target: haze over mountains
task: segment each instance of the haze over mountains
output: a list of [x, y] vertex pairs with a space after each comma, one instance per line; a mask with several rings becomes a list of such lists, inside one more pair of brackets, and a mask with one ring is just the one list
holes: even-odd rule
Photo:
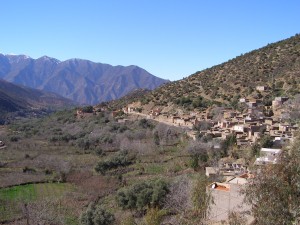
[[0, 78], [10, 82], [38, 89], [56, 93], [62, 96], [70, 99], [81, 104], [95, 104], [101, 102], [119, 98], [136, 89], [142, 88], [152, 90], [169, 81], [157, 77], [151, 74], [142, 68], [135, 66], [112, 66], [107, 64], [97, 63], [81, 59], [72, 59], [64, 61], [60, 61], [56, 59], [45, 56], [37, 59], [33, 59], [24, 55], [6, 55], [0, 54]]

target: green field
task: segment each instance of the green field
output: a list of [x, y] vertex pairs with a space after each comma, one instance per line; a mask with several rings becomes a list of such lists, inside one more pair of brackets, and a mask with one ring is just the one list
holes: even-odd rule
[[75, 188], [72, 185], [64, 183], [44, 183], [42, 184], [32, 184], [16, 186], [8, 188], [4, 188], [0, 189], [0, 222], [2, 221], [20, 217], [22, 214], [22, 204], [28, 203], [49, 198], [53, 199], [62, 197], [66, 193]]

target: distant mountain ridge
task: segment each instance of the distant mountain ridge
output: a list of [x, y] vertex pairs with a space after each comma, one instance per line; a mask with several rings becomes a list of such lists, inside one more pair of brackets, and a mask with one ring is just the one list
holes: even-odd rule
[[152, 90], [169, 81], [157, 77], [149, 73], [145, 70], [136, 66], [112, 66], [108, 64], [95, 63], [88, 60], [78, 59], [73, 59], [62, 61], [46, 56], [41, 57], [37, 59], [33, 59], [25, 55], [6, 55], [0, 54], [0, 78], [18, 84], [42, 90], [53, 92], [77, 102], [81, 104], [94, 104], [119, 98], [136, 89], [143, 88]]

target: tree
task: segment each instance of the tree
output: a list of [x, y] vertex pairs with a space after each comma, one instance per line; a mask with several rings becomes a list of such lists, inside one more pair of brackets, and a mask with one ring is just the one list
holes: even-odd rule
[[230, 149], [231, 148], [235, 145], [236, 145], [237, 140], [235, 135], [232, 134], [232, 135], [227, 136], [225, 140], [222, 142], [221, 147], [222, 145], [223, 155], [221, 156], [225, 157], [223, 156], [228, 156], [228, 152]]
[[186, 149], [187, 151], [191, 156], [191, 161], [190, 161], [192, 169], [198, 169], [196, 168], [201, 167], [203, 168], [207, 164], [208, 158], [208, 150], [211, 149], [211, 145], [207, 143], [205, 143], [198, 141], [191, 141], [187, 147]]
[[202, 222], [201, 224], [206, 220], [210, 212], [210, 208], [212, 203], [213, 205], [213, 200], [212, 196], [206, 189], [207, 183], [208, 185], [207, 178], [203, 175], [199, 175], [199, 176], [195, 181], [194, 186], [192, 192], [193, 212], [193, 214], [196, 218]]
[[300, 94], [297, 95], [293, 97], [295, 98], [289, 100], [286, 102], [284, 104], [285, 113], [283, 114], [283, 118], [286, 120], [290, 120], [292, 122], [298, 122], [300, 119]]
[[193, 129], [199, 131], [205, 131], [210, 129], [213, 125], [213, 124], [207, 121], [201, 121], [199, 122], [193, 126]]
[[108, 170], [115, 169], [119, 167], [125, 167], [131, 164], [132, 164], [132, 162], [135, 158], [135, 156], [133, 155], [129, 155], [127, 151], [121, 151], [115, 156], [107, 160], [98, 162], [96, 166], [95, 167], [95, 171], [104, 175]]
[[239, 99], [235, 96], [234, 98], [230, 100], [230, 105], [233, 109], [237, 110], [239, 102]]
[[253, 144], [255, 145], [251, 146], [251, 153], [250, 157], [254, 157], [259, 156], [260, 151], [260, 147], [259, 144], [255, 143]]
[[153, 129], [154, 126], [151, 122], [151, 121], [144, 118], [140, 120], [139, 121], [139, 126], [145, 129], [149, 128], [152, 129]]
[[[26, 219], [26, 224], [50, 224], [61, 225], [65, 224], [65, 218], [71, 216], [69, 211], [65, 208], [61, 206], [61, 199], [42, 199], [44, 200], [27, 203], [22, 202], [22, 208], [23, 214]], [[19, 224], [18, 221], [17, 224]]]
[[192, 207], [191, 195], [192, 189], [192, 183], [190, 179], [189, 179], [187, 175], [183, 175], [183, 176], [178, 177], [176, 181], [173, 182], [170, 186], [170, 190], [168, 194], [165, 199], [165, 204], [164, 204], [166, 208], [170, 213], [177, 214], [183, 214]]
[[261, 172], [252, 179], [242, 192], [245, 194], [245, 202], [251, 205], [252, 209], [251, 211], [258, 225], [264, 225], [271, 224], [276, 225], [295, 224], [300, 217], [300, 140], [298, 139], [289, 150], [284, 150], [277, 164], [267, 165], [261, 168]]
[[261, 138], [260, 143], [261, 147], [264, 148], [271, 148], [273, 145], [273, 138], [269, 135], [265, 135]]
[[173, 145], [177, 143], [178, 143], [178, 139], [180, 132], [180, 130], [174, 127], [172, 127], [162, 123], [159, 123], [155, 128], [155, 129], [153, 132], [154, 136], [154, 140], [156, 144], [163, 145]]

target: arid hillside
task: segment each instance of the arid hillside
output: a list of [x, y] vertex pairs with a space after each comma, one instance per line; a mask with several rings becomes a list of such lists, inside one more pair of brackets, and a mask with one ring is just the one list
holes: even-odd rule
[[256, 90], [256, 86], [264, 86], [269, 89], [267, 98], [273, 96], [291, 96], [299, 93], [300, 79], [300, 35], [296, 35], [292, 37], [266, 46], [237, 57], [219, 65], [195, 73], [184, 79], [174, 82], [168, 83], [155, 90], [142, 98], [142, 102], [147, 103], [152, 101], [157, 105], [161, 105], [165, 106], [171, 103], [188, 109], [201, 108], [205, 108], [213, 104], [229, 104], [241, 97], [251, 96], [254, 97], [261, 94], [266, 95]]

